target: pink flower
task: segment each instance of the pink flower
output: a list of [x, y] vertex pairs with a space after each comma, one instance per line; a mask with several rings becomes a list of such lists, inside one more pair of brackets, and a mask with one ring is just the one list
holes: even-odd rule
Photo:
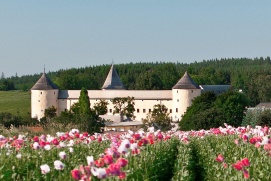
[[120, 174], [120, 166], [114, 163], [113, 163], [109, 165], [106, 171], [108, 175], [112, 175], [119, 176]]
[[125, 179], [126, 177], [126, 173], [124, 172], [120, 172], [119, 179]]
[[105, 155], [104, 158], [104, 163], [108, 165], [112, 163], [113, 163], [113, 157], [110, 155]]
[[52, 140], [52, 144], [57, 145], [59, 145], [59, 142], [56, 138]]
[[241, 161], [237, 161], [234, 165], [233, 163], [232, 165], [235, 169], [240, 171], [241, 169], [242, 171], [243, 165]]
[[255, 144], [257, 142], [257, 138], [254, 137], [249, 140], [251, 144]]
[[246, 179], [249, 178], [249, 174], [248, 170], [245, 169], [243, 170], [244, 176]]
[[39, 137], [38, 136], [34, 136], [33, 141], [35, 142], [39, 142]]
[[217, 158], [216, 157], [216, 161], [221, 162], [225, 161], [224, 160], [224, 156], [223, 158], [222, 154], [219, 154]]
[[237, 139], [234, 141], [237, 146], [239, 144], [239, 140]]
[[120, 167], [124, 167], [128, 164], [128, 160], [127, 160], [123, 158], [119, 158], [116, 162], [116, 164], [120, 166]]
[[244, 167], [245, 166], [247, 166], [245, 167], [250, 166], [250, 162], [249, 162], [248, 158], [245, 158], [241, 160], [241, 161]]
[[81, 174], [79, 170], [77, 169], [75, 169], [71, 171], [72, 178], [76, 180], [80, 180], [81, 178]]

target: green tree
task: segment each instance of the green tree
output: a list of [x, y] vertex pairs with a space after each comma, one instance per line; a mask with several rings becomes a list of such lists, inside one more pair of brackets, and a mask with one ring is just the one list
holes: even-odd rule
[[248, 98], [247, 98], [245, 94], [233, 91], [229, 91], [219, 95], [216, 100], [214, 104], [214, 107], [221, 110], [221, 111], [225, 118], [224, 122], [228, 124], [236, 127], [241, 125], [243, 123], [242, 122], [246, 108], [249, 104]]
[[132, 118], [134, 115], [135, 108], [134, 107], [135, 103], [134, 102], [134, 97], [129, 97], [129, 96], [127, 97], [117, 97], [111, 100], [111, 101], [113, 104], [114, 105], [114, 109], [113, 114], [117, 114], [116, 113], [120, 114], [121, 118], [121, 122], [123, 119], [123, 115], [127, 116], [128, 118]]
[[107, 106], [109, 103], [108, 102], [104, 100], [101, 100], [93, 105], [95, 106], [93, 107], [96, 113], [96, 114], [101, 115], [103, 115], [107, 113]]
[[218, 109], [213, 108], [214, 104], [215, 99], [216, 101], [216, 96], [214, 92], [204, 92], [199, 96], [195, 98], [192, 102], [192, 106], [188, 107], [186, 112], [182, 118], [179, 124], [180, 129], [183, 130], [191, 130], [208, 129], [214, 126], [214, 125], [219, 126], [223, 123], [219, 123], [220, 113]]
[[266, 126], [270, 127], [271, 125], [271, 110], [269, 109], [265, 109], [265, 110], [261, 112], [261, 114], [259, 118], [258, 124], [256, 124], [262, 126]]
[[56, 111], [57, 111], [56, 107], [52, 106], [46, 109], [45, 110], [44, 116], [47, 118], [51, 119], [57, 115]]
[[81, 90], [79, 98], [79, 103], [78, 101], [79, 107], [79, 113], [85, 115], [90, 115], [91, 113], [90, 106], [90, 102], [88, 94], [88, 91], [83, 87]]
[[171, 123], [172, 121], [169, 115], [167, 107], [165, 105], [157, 104], [153, 106], [153, 111], [147, 115], [148, 116], [144, 119], [143, 120], [143, 125], [145, 129], [152, 126], [163, 131], [166, 131], [171, 129], [172, 127]]

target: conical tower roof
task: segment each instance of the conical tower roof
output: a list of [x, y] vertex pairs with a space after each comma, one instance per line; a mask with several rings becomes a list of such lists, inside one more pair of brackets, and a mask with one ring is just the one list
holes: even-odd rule
[[200, 89], [200, 88], [193, 80], [186, 71], [184, 75], [183, 76], [172, 89]]
[[113, 63], [112, 65], [105, 81], [103, 87], [102, 85], [102, 89], [125, 89], [125, 88], [122, 82], [121, 81], [119, 76], [116, 70], [115, 69]]
[[36, 83], [31, 89], [32, 90], [45, 90], [58, 89], [58, 88], [47, 76], [45, 72], [44, 72], [40, 78]]

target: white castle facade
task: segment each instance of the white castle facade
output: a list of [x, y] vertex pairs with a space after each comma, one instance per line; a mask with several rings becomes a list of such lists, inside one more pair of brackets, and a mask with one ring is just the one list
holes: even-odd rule
[[[126, 90], [121, 81], [113, 65], [112, 65], [108, 75], [101, 90], [88, 90], [88, 94], [91, 107], [100, 100], [104, 100], [109, 103], [107, 117], [113, 117], [114, 106], [110, 100], [116, 97], [134, 97], [135, 107], [135, 113], [134, 111], [135, 120], [133, 121], [141, 122], [153, 108], [155, 104], [162, 104], [166, 106], [173, 121], [177, 121], [181, 120], [182, 116], [186, 111], [187, 107], [191, 106], [193, 99], [205, 91], [213, 91], [218, 94], [229, 90], [230, 85], [197, 85], [192, 79], [186, 71], [182, 77], [171, 90]], [[80, 91], [82, 90], [59, 90], [51, 81], [44, 72], [40, 79], [37, 82], [31, 89], [31, 117], [39, 119], [45, 116], [44, 115], [45, 109], [53, 106], [57, 108], [57, 114], [59, 114], [63, 111], [69, 110], [73, 104], [79, 101]]]

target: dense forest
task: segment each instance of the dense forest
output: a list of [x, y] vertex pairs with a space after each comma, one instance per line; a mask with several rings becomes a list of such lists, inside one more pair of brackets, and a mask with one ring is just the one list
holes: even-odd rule
[[[203, 85], [226, 84], [230, 84], [233, 88], [237, 90], [241, 89], [249, 97], [251, 106], [253, 106], [260, 102], [267, 102], [271, 101], [271, 62], [270, 57], [261, 57], [252, 59], [246, 58], [231, 58], [223, 59], [205, 60], [188, 64], [182, 63], [159, 62], [151, 63], [138, 63], [118, 64], [114, 65], [122, 81], [126, 88], [131, 90], [134, 89], [146, 90], [155, 89], [159, 90], [172, 88], [186, 71], [187, 71], [197, 84]], [[110, 68], [110, 64], [106, 65], [92, 66], [87, 67], [67, 69], [66, 70], [62, 69], [55, 72], [48, 72], [47, 74], [54, 83], [61, 89], [68, 89], [79, 90], [83, 87], [90, 89], [100, 89], [104, 82]], [[34, 74], [36, 75], [15, 76], [6, 78], [2, 75], [0, 79], [0, 90], [29, 90], [41, 76], [41, 74]]]

